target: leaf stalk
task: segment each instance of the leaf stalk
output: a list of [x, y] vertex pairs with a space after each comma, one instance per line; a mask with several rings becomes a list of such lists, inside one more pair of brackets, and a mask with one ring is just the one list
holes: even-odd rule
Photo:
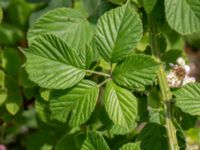
[[103, 72], [99, 72], [91, 70], [86, 70], [87, 73], [97, 74], [98, 75], [107, 77], [111, 77], [111, 75]]

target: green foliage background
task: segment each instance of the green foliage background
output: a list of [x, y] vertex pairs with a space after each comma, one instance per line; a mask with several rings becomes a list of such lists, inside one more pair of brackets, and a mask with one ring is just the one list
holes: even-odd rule
[[[185, 39], [191, 44], [198, 48], [200, 28], [200, 0], [128, 0], [72, 0], [0, 0], [0, 42], [1, 46], [0, 55], [0, 144], [4, 145], [10, 150], [52, 150], [111, 150], [166, 150], [170, 149], [169, 140], [165, 124], [166, 113], [164, 107], [162, 90], [159, 84], [158, 73], [161, 66], [165, 66], [166, 72], [170, 69], [169, 63], [175, 63], [177, 58], [181, 56], [186, 58], [183, 50]], [[200, 144], [200, 131], [197, 124], [200, 114], [200, 83], [193, 83], [178, 89], [171, 89], [172, 96], [173, 125], [175, 126], [179, 149], [186, 149], [187, 143], [191, 145]], [[154, 52], [153, 45], [160, 51]]]

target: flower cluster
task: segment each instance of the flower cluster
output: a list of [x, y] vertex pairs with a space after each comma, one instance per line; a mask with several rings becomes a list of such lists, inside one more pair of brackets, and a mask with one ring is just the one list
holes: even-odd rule
[[191, 70], [190, 67], [191, 66], [186, 65], [185, 60], [181, 57], [177, 59], [177, 64], [171, 64], [169, 65], [173, 68], [172, 69], [169, 73], [168, 72], [167, 79], [169, 86], [173, 88], [180, 87], [186, 84], [190, 83], [194, 83], [196, 81], [194, 77], [190, 77], [189, 75]]

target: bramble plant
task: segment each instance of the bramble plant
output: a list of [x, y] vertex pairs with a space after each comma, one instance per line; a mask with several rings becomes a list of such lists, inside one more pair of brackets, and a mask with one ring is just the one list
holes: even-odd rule
[[[109, 0], [110, 2], [103, 0], [83, 0], [87, 13], [82, 13], [75, 0], [69, 5], [73, 8], [65, 7], [60, 7], [45, 11], [38, 19], [33, 20], [27, 34], [28, 47], [20, 45], [19, 49], [26, 59], [24, 64], [17, 69], [23, 69], [23, 77], [17, 77], [18, 73], [12, 75], [12, 67], [5, 68], [1, 73], [4, 79], [2, 83], [1, 104], [13, 115], [19, 114], [22, 109], [22, 95], [20, 95], [20, 86], [14, 80], [22, 82], [22, 87], [31, 93], [28, 97], [34, 97], [39, 131], [34, 136], [42, 140], [43, 149], [70, 150], [109, 150], [113, 149], [128, 150], [181, 150], [186, 149], [185, 135], [184, 130], [194, 127], [196, 121], [200, 113], [200, 84], [195, 82], [195, 78], [190, 76], [190, 67], [186, 65], [187, 59], [184, 54], [182, 41], [185, 36], [200, 32], [200, 0]], [[16, 55], [9, 48], [3, 59]], [[3, 68], [8, 63], [3, 61]], [[27, 71], [28, 79], [24, 77]]]

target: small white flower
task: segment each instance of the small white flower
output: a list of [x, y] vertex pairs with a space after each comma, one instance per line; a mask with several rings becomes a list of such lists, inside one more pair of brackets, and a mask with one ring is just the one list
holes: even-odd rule
[[176, 61], [178, 65], [183, 66], [185, 65], [185, 60], [181, 57], [179, 57]]
[[185, 65], [184, 68], [187, 76], [188, 74], [189, 76], [189, 74], [191, 71], [191, 69], [189, 65]]
[[169, 64], [172, 68], [172, 69], [167, 75], [167, 79], [169, 86], [174, 88], [176, 87], [180, 87], [189, 83], [193, 83], [197, 81], [195, 79], [194, 77], [190, 77], [189, 75], [191, 70], [190, 66], [189, 66], [185, 64], [185, 60], [183, 58], [179, 57], [177, 60], [177, 64]]
[[195, 83], [196, 81], [197, 80], [193, 77], [186, 76], [183, 81], [182, 85], [185, 85], [189, 83]]
[[170, 72], [167, 76], [167, 80], [170, 87], [180, 87], [181, 83], [181, 79], [180, 81], [179, 79], [174, 71], [170, 71]]

